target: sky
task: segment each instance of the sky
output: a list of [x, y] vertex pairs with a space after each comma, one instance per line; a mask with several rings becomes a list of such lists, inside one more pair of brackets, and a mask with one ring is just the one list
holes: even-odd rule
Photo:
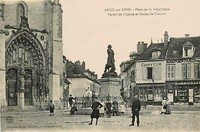
[[[184, 37], [186, 33], [192, 36], [200, 36], [200, 7], [199, 9], [200, 1], [198, 0], [189, 1], [191, 0], [169, 0], [165, 1], [161, 0], [60, 0], [63, 12], [63, 53], [67, 59], [73, 62], [78, 60], [86, 62], [86, 67], [98, 74], [98, 78], [101, 78], [104, 70], [107, 59], [107, 47], [110, 43], [115, 53], [115, 60], [116, 72], [120, 74], [120, 65], [122, 61], [130, 60], [129, 59], [130, 52], [137, 50], [137, 44], [139, 41], [143, 41], [147, 43], [153, 42], [161, 42], [165, 31], [168, 31], [169, 37]], [[128, 16], [127, 14], [132, 14]]]

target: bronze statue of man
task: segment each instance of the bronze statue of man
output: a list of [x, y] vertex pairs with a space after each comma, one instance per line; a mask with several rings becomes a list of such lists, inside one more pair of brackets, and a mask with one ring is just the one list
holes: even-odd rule
[[108, 55], [107, 59], [107, 63], [105, 67], [104, 73], [108, 72], [106, 71], [108, 70], [110, 72], [114, 72], [115, 70], [115, 64], [114, 55], [114, 51], [112, 50], [112, 46], [110, 45], [108, 45], [107, 53]]

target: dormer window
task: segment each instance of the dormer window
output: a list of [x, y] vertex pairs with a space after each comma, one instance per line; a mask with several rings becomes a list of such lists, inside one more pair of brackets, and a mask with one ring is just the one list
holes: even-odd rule
[[194, 47], [192, 43], [188, 42], [185, 44], [183, 44], [183, 55], [184, 59], [186, 57], [192, 57], [194, 53], [195, 48]]
[[152, 53], [152, 59], [155, 59], [160, 57], [161, 52], [158, 50], [154, 51]]

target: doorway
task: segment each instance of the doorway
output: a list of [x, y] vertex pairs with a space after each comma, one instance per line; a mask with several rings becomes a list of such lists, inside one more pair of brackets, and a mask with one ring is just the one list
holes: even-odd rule
[[7, 73], [7, 86], [8, 88], [7, 91], [8, 89], [7, 94], [8, 102], [8, 106], [17, 106], [17, 100], [18, 102], [17, 98], [17, 94], [18, 88], [17, 89], [18, 84], [17, 86], [18, 82], [17, 84], [18, 80], [17, 82], [18, 78], [18, 74], [17, 69], [9, 69]]

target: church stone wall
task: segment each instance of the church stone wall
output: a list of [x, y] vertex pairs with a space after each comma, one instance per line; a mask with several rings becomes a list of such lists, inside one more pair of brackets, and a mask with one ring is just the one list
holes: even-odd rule
[[[0, 62], [1, 60], [0, 67], [0, 104], [3, 105], [1, 106], [6, 105], [6, 93], [5, 95], [6, 91], [6, 87], [5, 72], [5, 48], [0, 48]], [[1, 47], [5, 47], [5, 38], [4, 40], [5, 34], [0, 33], [0, 43]], [[2, 27], [4, 23], [1, 21], [0, 22], [0, 30], [4, 28]]]
[[[41, 30], [46, 29], [48, 33], [48, 34], [37, 32], [33, 32], [34, 36], [38, 39], [43, 48], [44, 54], [45, 52], [46, 66], [46, 72], [48, 75], [47, 81], [47, 86], [49, 89], [49, 99], [51, 99], [54, 101], [59, 101], [61, 97], [62, 99], [63, 79], [63, 54], [62, 31], [62, 12], [61, 5], [56, 0], [54, 3], [50, 2], [54, 0], [39, 0], [35, 1], [31, 0], [12, 0], [8, 1], [4, 1], [5, 6], [4, 17], [4, 24], [0, 24], [3, 26], [8, 25], [18, 28], [17, 19], [17, 6], [20, 2], [24, 5], [26, 12], [25, 10], [25, 15], [28, 19], [28, 23], [30, 28], [33, 29]], [[10, 41], [8, 40], [14, 36], [12, 32], [13, 29], [6, 29], [9, 33], [8, 37], [3, 34], [0, 34], [1, 45], [1, 46], [6, 44], [6, 42]], [[5, 77], [2, 77], [6, 75], [5, 71], [0, 70], [0, 72], [1, 78], [0, 82], [1, 82], [0, 86], [5, 87]], [[4, 58], [0, 58], [3, 62], [5, 62], [5, 50], [4, 48], [1, 48], [2, 53], [4, 53]], [[1, 68], [3, 66], [5, 70], [5, 63], [4, 63], [3, 63], [0, 67], [1, 70]], [[3, 92], [5, 88], [1, 88], [1, 93]], [[0, 27], [0, 29], [4, 29], [4, 27]], [[5, 99], [6, 97], [0, 96]]]

